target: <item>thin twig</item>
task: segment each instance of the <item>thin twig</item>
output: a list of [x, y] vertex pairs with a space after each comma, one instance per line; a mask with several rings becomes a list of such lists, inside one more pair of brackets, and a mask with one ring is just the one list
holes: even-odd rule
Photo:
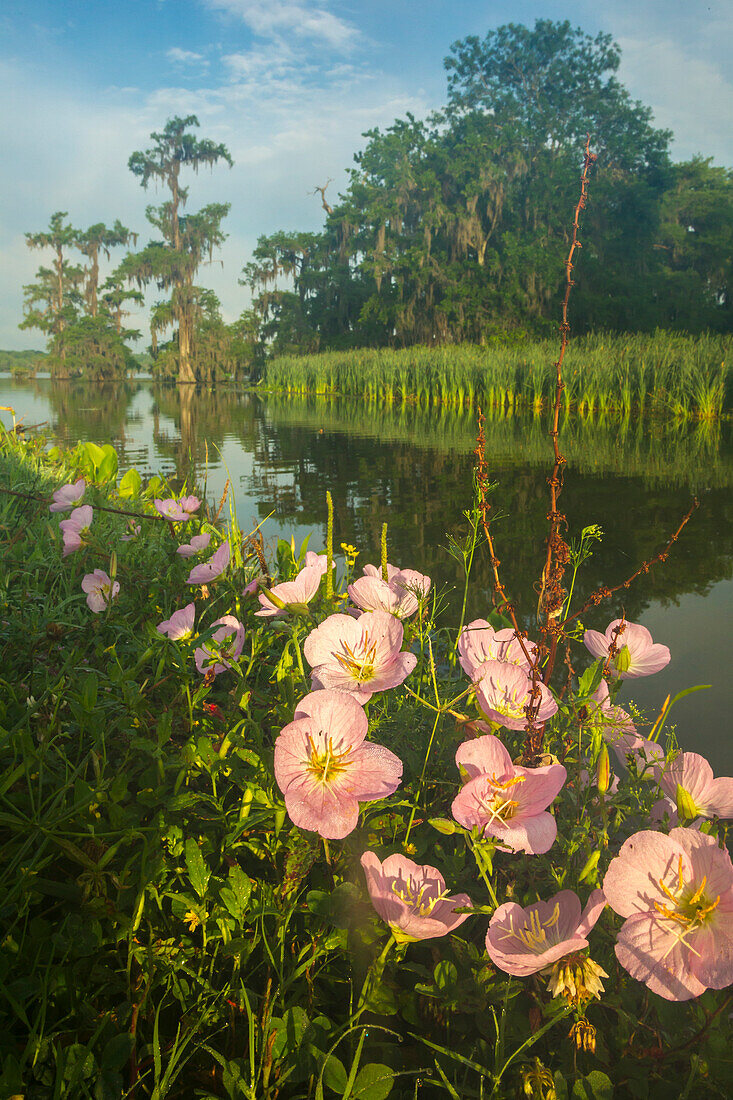
[[[124, 516], [151, 520], [159, 522], [162, 516], [156, 514], [146, 514], [118, 509], [110, 506], [105, 506], [94, 504], [95, 510], [119, 514]], [[50, 505], [54, 501], [36, 494], [19, 492], [0, 487], [0, 492], [15, 497], [28, 500], [33, 500], [46, 505]]]

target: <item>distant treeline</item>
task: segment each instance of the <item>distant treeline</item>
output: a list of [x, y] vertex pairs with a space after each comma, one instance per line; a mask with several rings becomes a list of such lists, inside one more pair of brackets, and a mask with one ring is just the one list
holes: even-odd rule
[[7, 372], [7, 371], [28, 373], [48, 369], [45, 352], [33, 350], [0, 350], [0, 371]]
[[[127, 343], [136, 334], [124, 328], [127, 301], [142, 301], [142, 289], [153, 286], [163, 295], [151, 308], [151, 365], [156, 376], [185, 382], [257, 378], [267, 358], [353, 349], [503, 344], [546, 336], [555, 330], [582, 155], [588, 131], [595, 160], [588, 206], [581, 212], [581, 250], [570, 309], [573, 331], [721, 333], [733, 332], [733, 172], [701, 156], [683, 163], [671, 162], [671, 132], [654, 127], [651, 109], [632, 99], [617, 77], [621, 50], [607, 33], [592, 37], [567, 22], [538, 20], [533, 28], [512, 24], [454, 43], [447, 61], [447, 106], [423, 121], [409, 114], [384, 130], [368, 130], [343, 194], [330, 198], [330, 179], [305, 181], [325, 210], [321, 232], [280, 231], [261, 237], [239, 280], [252, 291], [252, 305], [233, 323], [225, 324], [214, 292], [194, 282], [200, 266], [222, 244], [228, 204], [213, 203], [191, 213], [181, 171], [232, 162], [227, 147], [191, 133], [197, 117], [173, 118], [127, 164], [145, 189], [152, 181], [169, 191], [166, 201], [145, 211], [155, 237], [136, 252], [137, 234], [117, 222], [81, 230], [68, 224], [62, 211], [53, 215], [48, 231], [26, 235], [29, 247], [51, 249], [54, 259], [26, 289], [25, 326], [48, 333], [51, 370], [60, 375], [120, 376], [134, 364]], [[121, 246], [129, 251], [105, 282], [100, 285], [100, 258]]]

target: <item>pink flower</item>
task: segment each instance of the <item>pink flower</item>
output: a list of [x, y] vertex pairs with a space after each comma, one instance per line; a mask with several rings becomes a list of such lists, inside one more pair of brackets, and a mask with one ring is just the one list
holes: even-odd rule
[[86, 483], [84, 479], [80, 478], [74, 483], [70, 483], [63, 486], [53, 493], [53, 503], [48, 507], [51, 513], [63, 512], [73, 508], [76, 503], [81, 499], [85, 491]]
[[[530, 666], [515, 632], [512, 628], [506, 628], [496, 631], [487, 620], [477, 619], [468, 624], [461, 632], [457, 647], [461, 665], [465, 673], [473, 680], [477, 671], [484, 662], [496, 660], [517, 665], [529, 673]], [[524, 645], [531, 657], [535, 656], [536, 644], [525, 638]]]
[[399, 620], [383, 611], [364, 612], [357, 619], [341, 614], [332, 615], [309, 634], [304, 643], [303, 652], [312, 669], [312, 683], [316, 686], [350, 693], [361, 703], [368, 701], [374, 692], [383, 691], [401, 684], [415, 667], [417, 659], [414, 654], [400, 652], [403, 639], [403, 627]]
[[563, 890], [546, 901], [540, 901], [524, 908], [515, 902], [504, 903], [498, 907], [492, 916], [486, 936], [486, 949], [494, 964], [508, 974], [525, 977], [537, 972], [569, 954], [588, 947], [587, 937], [607, 904], [602, 890], [593, 890], [582, 913], [579, 897], [572, 890]]
[[62, 532], [64, 546], [63, 557], [78, 550], [82, 544], [82, 535], [88, 531], [91, 525], [93, 516], [93, 508], [89, 505], [84, 505], [74, 509], [73, 513], [68, 519], [60, 521], [59, 526]]
[[453, 817], [466, 829], [479, 828], [484, 836], [494, 836], [505, 848], [539, 855], [549, 850], [558, 834], [555, 819], [546, 809], [564, 786], [567, 773], [563, 765], [555, 764], [529, 769], [514, 765], [504, 745], [494, 735], [485, 735], [461, 744], [456, 752], [456, 765], [468, 776], [468, 780], [454, 800], [451, 809]]
[[211, 626], [220, 628], [215, 630], [211, 638], [194, 651], [195, 664], [199, 672], [203, 674], [209, 673], [215, 676], [232, 668], [232, 664], [241, 654], [244, 642], [244, 627], [234, 616], [228, 615], [217, 619]]
[[323, 572], [318, 563], [302, 569], [293, 580], [276, 585], [269, 591], [279, 603], [274, 602], [265, 592], [260, 592], [259, 597], [261, 609], [254, 614], [258, 617], [282, 617], [291, 606], [297, 609], [304, 608], [316, 594], [319, 588]]
[[192, 635], [195, 617], [195, 605], [192, 601], [182, 609], [177, 610], [171, 615], [170, 619], [162, 621], [157, 627], [158, 632], [165, 634], [172, 640], [182, 640]]
[[733, 866], [728, 852], [720, 848], [715, 838], [690, 828], [674, 828], [668, 835], [651, 831], [639, 831], [626, 840], [617, 857], [612, 860], [602, 884], [609, 907], [626, 919], [617, 937], [615, 952], [619, 961], [632, 977], [647, 984], [651, 991], [669, 1000], [680, 1001], [701, 995], [707, 988], [721, 989], [733, 983]]
[[[374, 577], [379, 579], [383, 579], [381, 566], [377, 566], [372, 564], [366, 564], [363, 569], [364, 575]], [[401, 572], [400, 568], [387, 563], [386, 567], [388, 583], [397, 575]]]
[[255, 594], [260, 586], [260, 577], [254, 577], [245, 587], [242, 595], [246, 597]]
[[402, 619], [408, 618], [418, 610], [420, 600], [428, 594], [431, 586], [430, 578], [410, 569], [394, 571], [387, 584], [379, 577], [367, 575], [358, 579], [347, 587], [351, 599], [360, 609], [368, 611], [382, 610]]
[[[527, 723], [527, 709], [531, 701], [532, 681], [523, 669], [513, 664], [497, 660], [487, 660], [476, 670], [476, 696], [480, 709], [489, 720], [511, 729], [524, 729]], [[539, 705], [535, 722], [542, 723], [557, 712], [558, 707], [550, 691], [542, 682], [538, 681]]]
[[[314, 551], [307, 551], [305, 555], [303, 564], [304, 568], [310, 568], [316, 566], [320, 569], [321, 575], [325, 575], [328, 570], [327, 559], [327, 554], [318, 554]], [[335, 568], [335, 562], [332, 561], [332, 569]]]
[[728, 819], [733, 818], [733, 778], [727, 777], [714, 778], [712, 769], [708, 761], [700, 754], [682, 752], [669, 763], [663, 763], [658, 770], [658, 781], [662, 790], [672, 801], [676, 807], [678, 799], [678, 787], [688, 794], [690, 810], [695, 810], [695, 817]]
[[393, 854], [381, 862], [373, 851], [365, 851], [361, 859], [371, 900], [378, 914], [391, 928], [395, 939], [399, 942], [413, 941], [436, 938], [448, 934], [464, 922], [468, 914], [454, 913], [455, 908], [473, 905], [466, 894], [448, 896], [441, 872], [429, 865], [419, 865], [401, 854]]
[[654, 674], [666, 666], [670, 660], [670, 652], [668, 647], [660, 644], [653, 643], [651, 635], [645, 627], [617, 618], [609, 624], [604, 634], [591, 630], [585, 630], [584, 643], [593, 656], [604, 660], [608, 658], [610, 646], [615, 643], [616, 652], [609, 662], [609, 671], [620, 679], [632, 679]]
[[192, 514], [197, 511], [200, 506], [201, 502], [197, 497], [192, 495], [181, 498], [180, 501], [173, 498], [164, 500], [157, 498], [154, 501], [154, 508], [166, 519], [175, 522], [184, 522], [191, 518]]
[[141, 534], [141, 525], [135, 525], [131, 519], [127, 525], [127, 532], [119, 537], [121, 541], [131, 541]]
[[322, 690], [308, 694], [296, 707], [294, 720], [283, 728], [275, 742], [274, 767], [276, 780], [284, 796], [288, 814], [296, 826], [316, 832], [328, 839], [340, 839], [348, 835], [357, 825], [360, 802], [381, 799], [393, 793], [399, 785], [402, 773], [402, 763], [396, 755], [384, 747], [364, 741], [368, 727], [367, 716], [354, 697], [339, 691]]
[[87, 593], [87, 603], [92, 612], [99, 613], [105, 610], [111, 602], [118, 595], [120, 588], [119, 581], [112, 582], [106, 572], [96, 568], [93, 572], [84, 576], [81, 583], [82, 590]]
[[177, 548], [176, 553], [185, 558], [194, 556], [204, 550], [208, 547], [211, 539], [211, 533], [203, 533], [192, 537], [189, 544], [183, 544]]
[[229, 542], [225, 540], [209, 560], [194, 567], [191, 571], [187, 580], [187, 584], [205, 584], [221, 576], [225, 571], [229, 564], [231, 553]]

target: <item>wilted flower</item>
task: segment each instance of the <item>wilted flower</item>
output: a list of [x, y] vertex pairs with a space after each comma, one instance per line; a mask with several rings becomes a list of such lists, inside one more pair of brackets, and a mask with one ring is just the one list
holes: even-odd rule
[[62, 532], [64, 547], [63, 558], [79, 549], [82, 544], [82, 535], [90, 528], [93, 517], [93, 508], [89, 505], [84, 505], [74, 509], [73, 513], [68, 519], [60, 521], [59, 526]]
[[454, 912], [455, 908], [472, 905], [471, 899], [465, 893], [449, 897], [441, 872], [429, 865], [419, 865], [401, 854], [390, 855], [382, 863], [374, 852], [365, 851], [361, 859], [371, 900], [378, 914], [390, 927], [396, 940], [400, 942], [437, 938], [455, 930], [466, 918], [468, 914]]
[[392, 794], [399, 784], [402, 773], [402, 763], [397, 756], [385, 747], [365, 741], [368, 725], [366, 714], [354, 697], [343, 692], [324, 690], [310, 693], [296, 707], [294, 720], [283, 728], [275, 742], [274, 761], [275, 778], [284, 796], [288, 814], [296, 826], [316, 832], [328, 839], [341, 839], [353, 830], [358, 820], [359, 802], [377, 800]]
[[184, 522], [191, 518], [191, 515], [197, 511], [200, 506], [201, 502], [197, 497], [190, 495], [177, 500], [173, 497], [165, 500], [157, 498], [154, 501], [154, 508], [166, 519], [175, 522]]
[[302, 650], [313, 670], [311, 675], [314, 686], [348, 692], [361, 703], [368, 701], [374, 692], [387, 690], [401, 684], [415, 667], [417, 659], [415, 655], [401, 650], [403, 639], [403, 628], [401, 622], [385, 611], [363, 612], [358, 619], [340, 613], [330, 616], [307, 636]]
[[[523, 729], [527, 723], [527, 709], [532, 701], [533, 682], [524, 670], [516, 665], [497, 660], [487, 660], [476, 670], [476, 698], [482, 712], [489, 720], [511, 729]], [[558, 706], [550, 691], [541, 681], [537, 681], [536, 689], [539, 693], [539, 706], [534, 720], [540, 724], [557, 712]]]
[[131, 541], [139, 536], [141, 532], [141, 525], [135, 524], [133, 520], [128, 520], [126, 532], [120, 536], [120, 541]]
[[194, 567], [191, 571], [187, 580], [187, 584], [206, 584], [222, 575], [225, 571], [229, 564], [231, 553], [229, 542], [225, 540], [209, 560]]
[[99, 613], [105, 610], [110, 602], [118, 596], [120, 586], [118, 581], [112, 582], [106, 572], [96, 568], [93, 572], [84, 576], [81, 583], [82, 590], [87, 594], [87, 604], [94, 613]]
[[506, 973], [523, 977], [536, 973], [563, 958], [588, 946], [587, 937], [599, 918], [606, 904], [602, 890], [593, 890], [582, 913], [579, 897], [572, 890], [563, 890], [546, 901], [539, 901], [524, 908], [515, 902], [503, 903], [492, 915], [486, 937], [486, 949], [494, 964]]
[[284, 582], [274, 586], [266, 592], [261, 590], [258, 597], [261, 605], [261, 609], [254, 614], [258, 617], [271, 617], [282, 616], [287, 613], [288, 608], [303, 609], [317, 593], [324, 573], [319, 564], [313, 564], [302, 569], [292, 581]]
[[[608, 973], [598, 964], [586, 954], [574, 952], [554, 963], [549, 970], [548, 989], [554, 997], [562, 996], [569, 1003], [577, 1007], [593, 998], [599, 999], [604, 987], [601, 979], [609, 977]], [[597, 891], [601, 896], [603, 891]]]
[[53, 493], [53, 503], [48, 506], [51, 513], [63, 512], [73, 508], [82, 497], [85, 491], [86, 483], [84, 479], [80, 478], [74, 483], [70, 483], [63, 486]]
[[192, 557], [206, 549], [209, 545], [211, 538], [211, 533], [203, 533], [190, 538], [190, 543], [181, 545], [177, 548], [176, 553], [185, 558]]
[[[481, 666], [487, 661], [500, 661], [516, 665], [529, 673], [530, 666], [521, 644], [513, 628], [503, 628], [496, 631], [486, 619], [476, 619], [463, 628], [459, 637], [457, 647], [461, 666], [466, 674], [473, 680]], [[536, 652], [536, 644], [524, 638], [524, 646], [533, 660]]]
[[687, 798], [683, 803], [684, 817], [691, 819], [695, 817], [733, 819], [733, 778], [725, 777], [715, 778], [709, 762], [702, 756], [696, 753], [682, 752], [669, 763], [663, 763], [658, 770], [658, 781], [662, 790], [675, 804], [679, 810], [683, 791]]
[[170, 640], [182, 640], [192, 635], [195, 617], [195, 605], [192, 601], [182, 609], [177, 610], [171, 615], [170, 619], [162, 621], [156, 628], [159, 633], [166, 634]]
[[558, 834], [555, 819], [546, 809], [564, 786], [567, 773], [562, 765], [554, 764], [528, 769], [515, 765], [503, 744], [494, 735], [485, 735], [463, 743], [456, 752], [456, 764], [469, 778], [454, 800], [451, 811], [455, 819], [466, 829], [481, 828], [483, 835], [494, 836], [504, 847], [537, 855], [549, 850]]
[[244, 642], [245, 628], [234, 616], [226, 615], [213, 622], [212, 627], [218, 627], [210, 638], [194, 651], [195, 664], [200, 673], [215, 676], [232, 668], [232, 664], [241, 654]]
[[715, 838], [690, 828], [673, 828], [669, 834], [643, 830], [629, 837], [611, 862], [602, 885], [609, 907], [626, 919], [618, 935], [615, 953], [621, 965], [636, 979], [646, 983], [651, 991], [669, 1000], [680, 1001], [696, 997], [708, 988], [721, 989], [733, 983], [733, 867], [729, 853], [719, 847]]
[[670, 652], [667, 646], [653, 642], [650, 632], [640, 624], [635, 624], [622, 619], [616, 619], [609, 624], [604, 634], [594, 630], [585, 630], [584, 643], [593, 656], [605, 660], [609, 659], [610, 647], [615, 646], [615, 654], [609, 661], [609, 671], [620, 679], [632, 679], [654, 674], [666, 666], [670, 660]]

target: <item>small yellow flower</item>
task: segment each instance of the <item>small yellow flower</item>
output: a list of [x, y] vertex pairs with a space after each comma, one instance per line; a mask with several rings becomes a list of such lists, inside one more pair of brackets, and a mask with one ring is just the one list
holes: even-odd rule
[[192, 910], [188, 910], [184, 916], [184, 922], [188, 924], [188, 928], [190, 932], [194, 932], [202, 923], [198, 914]]

